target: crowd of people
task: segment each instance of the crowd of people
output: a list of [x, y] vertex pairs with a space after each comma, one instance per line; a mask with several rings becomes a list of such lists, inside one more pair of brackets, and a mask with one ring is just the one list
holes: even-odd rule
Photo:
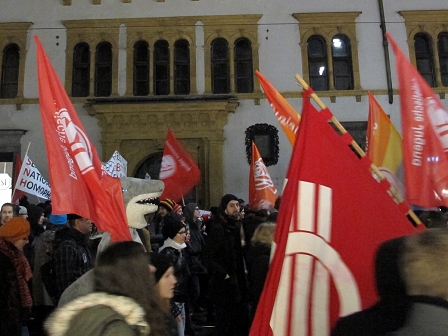
[[[147, 221], [146, 234], [139, 232], [139, 240], [108, 244], [104, 249], [97, 249], [101, 236], [90, 219], [75, 214], [57, 215], [51, 213], [51, 203], [32, 205], [22, 198], [20, 207], [9, 202], [1, 206], [0, 237], [0, 335], [51, 335], [123, 335], [127, 336], [150, 335], [182, 336], [205, 335], [248, 335], [269, 268], [271, 250], [276, 224], [279, 202], [271, 209], [253, 210], [235, 195], [225, 194], [218, 206], [203, 212], [195, 202], [182, 206], [170, 199], [161, 200], [156, 213], [145, 216]], [[423, 212], [419, 214], [428, 229], [412, 236], [398, 238], [385, 242], [378, 248], [375, 264], [377, 290], [380, 300], [370, 308], [339, 319], [331, 332], [333, 336], [346, 335], [444, 335], [448, 313], [448, 265], [445, 261], [445, 253], [448, 249], [447, 209], [443, 211]]]
[[[0, 240], [0, 302], [0, 335], [131, 335], [161, 335], [174, 336], [215, 334], [220, 335], [247, 335], [252, 317], [269, 267], [270, 244], [273, 238], [277, 209], [253, 211], [234, 195], [223, 195], [221, 204], [205, 212], [194, 202], [182, 206], [170, 199], [160, 200], [157, 212], [145, 216], [148, 225], [139, 232], [139, 241], [114, 243], [103, 249], [97, 249], [101, 238], [93, 222], [76, 214], [56, 215], [51, 212], [51, 202], [36, 205], [28, 203], [26, 197], [20, 200], [20, 206], [10, 203], [3, 204], [1, 211]], [[269, 221], [269, 229], [258, 234], [257, 227]]]

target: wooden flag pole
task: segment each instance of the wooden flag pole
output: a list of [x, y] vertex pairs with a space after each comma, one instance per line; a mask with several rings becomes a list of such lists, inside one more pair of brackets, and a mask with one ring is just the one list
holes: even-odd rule
[[[392, 195], [398, 203], [402, 203], [404, 200], [395, 188], [391, 184], [389, 190]], [[343, 134], [347, 133], [347, 131], [337, 119], [334, 115], [330, 120], [331, 120], [338, 130]], [[317, 104], [321, 109], [326, 109], [327, 107], [317, 95], [314, 91], [310, 96]], [[350, 144], [356, 151], [360, 157], [365, 157], [366, 154], [357, 143], [354, 139]], [[380, 180], [386, 179], [377, 166], [371, 163], [370, 167]], [[306, 82], [300, 75], [296, 74], [295, 77], [298, 82], [305, 90], [309, 90], [309, 86]], [[414, 212], [410, 208], [407, 213], [416, 224], [421, 224], [420, 220]]]

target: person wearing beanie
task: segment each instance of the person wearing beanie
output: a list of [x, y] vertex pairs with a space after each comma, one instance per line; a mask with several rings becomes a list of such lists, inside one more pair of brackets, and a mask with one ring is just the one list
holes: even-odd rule
[[159, 250], [160, 255], [165, 256], [170, 259], [171, 264], [174, 265], [174, 274], [178, 281], [175, 288], [171, 307], [172, 315], [177, 319], [178, 333], [179, 336], [183, 336], [185, 332], [186, 317], [185, 312], [185, 303], [188, 298], [188, 288], [190, 276], [190, 273], [184, 249], [186, 248], [185, 238], [186, 236], [186, 227], [173, 212], [172, 214], [168, 214], [165, 219], [162, 233], [165, 239], [163, 246]]
[[23, 248], [28, 242], [30, 231], [30, 225], [28, 221], [21, 217], [14, 217], [3, 224], [0, 228], [0, 313], [0, 335], [16, 336], [21, 335], [24, 318], [31, 308], [33, 303], [28, 285], [28, 282], [32, 276], [31, 268], [23, 252]]
[[171, 213], [176, 204], [171, 198], [167, 198], [160, 201], [158, 209], [154, 217], [148, 225], [148, 229], [150, 234], [150, 239], [151, 247], [152, 251], [158, 251], [160, 246], [162, 245], [165, 239], [163, 236], [162, 231], [164, 225], [164, 221], [167, 214]]
[[248, 289], [246, 281], [245, 265], [241, 234], [242, 228], [242, 224], [240, 220], [239, 198], [231, 194], [227, 194], [222, 197], [218, 211], [218, 213], [210, 220], [208, 233], [203, 253], [204, 265], [206, 266], [210, 276], [210, 290], [211, 298], [215, 304], [215, 312], [216, 318], [215, 329], [216, 335], [247, 335], [249, 330], [249, 316]]

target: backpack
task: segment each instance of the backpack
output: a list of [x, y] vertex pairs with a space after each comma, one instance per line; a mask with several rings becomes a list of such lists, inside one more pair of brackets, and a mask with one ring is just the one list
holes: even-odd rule
[[55, 301], [56, 298], [58, 293], [55, 274], [53, 257], [48, 262], [44, 263], [40, 268], [41, 276], [44, 286], [48, 293], [51, 298]]

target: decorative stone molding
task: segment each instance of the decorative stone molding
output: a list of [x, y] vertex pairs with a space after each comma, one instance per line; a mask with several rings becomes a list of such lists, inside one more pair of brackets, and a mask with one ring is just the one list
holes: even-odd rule
[[228, 113], [234, 113], [239, 104], [237, 100], [231, 96], [213, 97], [196, 96], [187, 100], [173, 97], [134, 99], [129, 98], [115, 99], [90, 99], [85, 106], [89, 114], [97, 117], [102, 131], [102, 148], [103, 160], [107, 160], [115, 150], [119, 151], [128, 162], [128, 168], [129, 176], [134, 176], [141, 163], [154, 154], [163, 151], [167, 131], [169, 128], [187, 150], [197, 161], [202, 173], [200, 185], [197, 190], [197, 195], [200, 204], [206, 208], [214, 204], [219, 204], [223, 189], [223, 145], [224, 141], [223, 128], [227, 123]]

